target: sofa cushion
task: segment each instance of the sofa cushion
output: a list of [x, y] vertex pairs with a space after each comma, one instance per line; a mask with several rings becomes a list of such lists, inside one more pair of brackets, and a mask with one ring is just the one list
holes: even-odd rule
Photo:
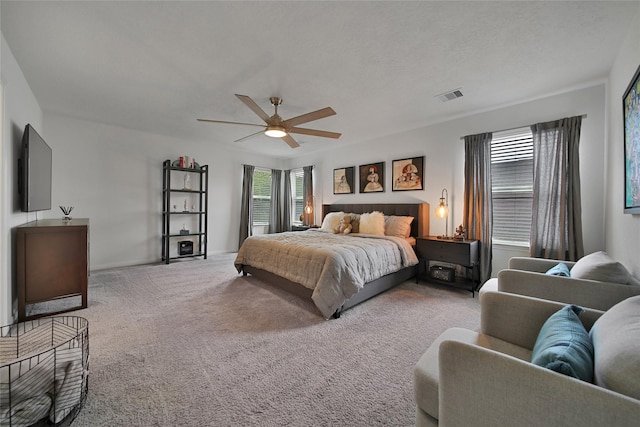
[[551, 268], [544, 273], [547, 275], [552, 275], [557, 276], [570, 277], [570, 271], [567, 265], [563, 263], [558, 263], [558, 264]]
[[640, 384], [638, 380], [640, 376], [640, 296], [635, 296], [627, 299], [617, 304], [604, 313], [595, 323], [590, 332], [593, 341], [595, 361], [594, 372], [594, 383], [600, 386], [640, 400]]
[[638, 284], [634, 277], [630, 275], [626, 268], [622, 264], [611, 259], [606, 252], [600, 251], [585, 256], [576, 262], [570, 272], [573, 278], [594, 280], [598, 281], [609, 282], [624, 284]]
[[537, 365], [572, 377], [591, 382], [593, 377], [593, 346], [591, 338], [578, 317], [584, 308], [574, 305], [570, 305], [561, 309], [549, 317], [542, 327], [534, 346], [531, 362]]

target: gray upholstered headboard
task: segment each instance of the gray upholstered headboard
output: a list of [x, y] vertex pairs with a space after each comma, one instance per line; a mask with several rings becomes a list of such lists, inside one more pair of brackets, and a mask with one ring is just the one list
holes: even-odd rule
[[327, 204], [323, 204], [322, 219], [330, 212], [363, 213], [379, 211], [386, 215], [411, 216], [415, 217], [411, 226], [411, 236], [416, 237], [429, 236], [429, 229], [430, 207], [429, 203], [420, 203], [416, 204]]

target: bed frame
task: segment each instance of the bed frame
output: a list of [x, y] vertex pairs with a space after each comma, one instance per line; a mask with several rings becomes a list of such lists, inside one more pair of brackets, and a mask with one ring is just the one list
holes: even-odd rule
[[[386, 215], [411, 216], [415, 217], [411, 227], [411, 236], [418, 237], [429, 235], [429, 203], [419, 203], [417, 204], [342, 204], [322, 205], [322, 215], [323, 219], [329, 212], [336, 212], [363, 213], [375, 211], [379, 211]], [[339, 318], [342, 312], [387, 290], [415, 276], [416, 272], [416, 266], [412, 266], [387, 275], [368, 283], [357, 293], [350, 298], [333, 314], [333, 318]], [[267, 271], [243, 264], [243, 275], [249, 274], [303, 298], [311, 299], [313, 291], [299, 284]]]

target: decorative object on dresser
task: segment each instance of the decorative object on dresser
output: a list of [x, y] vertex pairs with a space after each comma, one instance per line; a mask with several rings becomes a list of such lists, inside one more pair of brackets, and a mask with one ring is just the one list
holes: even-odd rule
[[392, 180], [393, 184], [392, 191], [423, 190], [424, 172], [424, 156], [405, 159], [394, 160], [392, 164]]
[[60, 208], [64, 215], [63, 220], [67, 221], [71, 221], [72, 219], [70, 215], [71, 211], [75, 208], [72, 206], [66, 207], [64, 206], [60, 206]]
[[[183, 258], [198, 257], [207, 258], [208, 216], [208, 165], [200, 165], [187, 156], [183, 156], [180, 160], [171, 161], [166, 159], [163, 163], [163, 200], [162, 261], [168, 264], [170, 260]], [[185, 236], [191, 236], [191, 252], [187, 251]], [[180, 164], [185, 164], [185, 157], [191, 167], [180, 167]], [[182, 210], [178, 211], [178, 202], [182, 206]]]
[[[426, 236], [422, 237], [418, 237], [416, 243], [416, 251], [420, 261], [418, 274], [416, 277], [416, 284], [420, 280], [430, 281], [435, 283], [444, 284], [461, 288], [471, 291], [473, 297], [479, 285], [477, 268], [479, 265], [479, 241], [475, 240], [445, 240], [432, 236]], [[434, 265], [435, 269], [428, 266], [430, 261], [452, 264], [456, 264], [470, 270], [471, 275], [470, 279], [463, 277], [452, 275], [451, 270], [443, 266]]]
[[[89, 219], [76, 218], [72, 222], [59, 219], [44, 219], [18, 226], [16, 230], [16, 268], [18, 299], [18, 320], [23, 321], [34, 318], [87, 307], [88, 259]], [[36, 308], [43, 303], [56, 299], [57, 301], [55, 312], [35, 310], [36, 314], [27, 314], [27, 309]], [[79, 296], [81, 300], [79, 305], [74, 304]]]

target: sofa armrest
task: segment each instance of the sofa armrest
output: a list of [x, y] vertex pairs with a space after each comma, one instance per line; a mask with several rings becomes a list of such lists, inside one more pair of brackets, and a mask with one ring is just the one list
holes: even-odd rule
[[575, 425], [584, 426], [636, 426], [640, 415], [640, 401], [546, 369], [494, 351], [470, 344], [453, 341], [444, 341], [439, 348], [439, 425], [445, 427], [468, 426], [484, 427], [501, 425], [515, 427]]
[[498, 291], [507, 292], [578, 305], [601, 310], [607, 310], [622, 300], [633, 296], [640, 295], [640, 286], [565, 277], [548, 275], [536, 272], [508, 269], [498, 272]]
[[[545, 321], [553, 314], [565, 306], [565, 303], [502, 292], [495, 292], [489, 291], [484, 293], [481, 299], [481, 333], [500, 339], [527, 349], [532, 350], [540, 330]], [[590, 329], [593, 324], [603, 313], [602, 311], [589, 309], [579, 315], [586, 329]]]
[[508, 266], [510, 269], [514, 269], [528, 271], [534, 271], [544, 273], [559, 263], [564, 263], [571, 269], [575, 263], [575, 262], [529, 257], [513, 257], [509, 259]]

